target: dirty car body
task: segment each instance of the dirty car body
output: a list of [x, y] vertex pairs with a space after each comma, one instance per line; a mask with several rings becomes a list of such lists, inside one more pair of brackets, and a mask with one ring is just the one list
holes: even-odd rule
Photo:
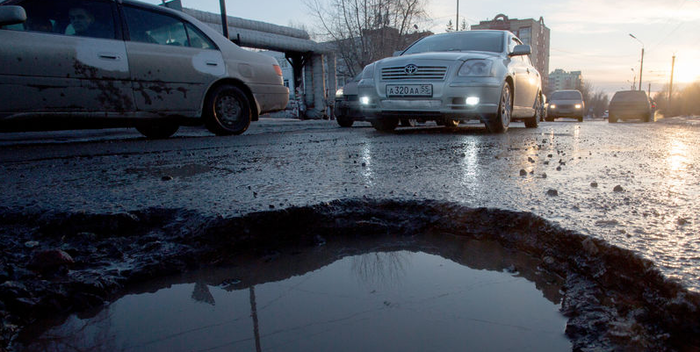
[[47, 1], [43, 0], [11, 0], [0, 3], [0, 40], [3, 44], [0, 60], [0, 123], [8, 128], [29, 128], [46, 124], [53, 128], [84, 126], [93, 127], [116, 125], [135, 126], [148, 137], [166, 137], [174, 133], [179, 125], [204, 124], [217, 135], [240, 134], [262, 113], [284, 109], [288, 99], [288, 89], [284, 87], [281, 72], [275, 59], [242, 49], [208, 26], [184, 13], [135, 1], [92, 0]]
[[531, 47], [524, 44], [509, 31], [489, 30], [475, 30], [434, 35], [421, 39], [410, 46], [398, 56], [377, 61], [365, 67], [362, 79], [358, 85], [361, 107], [376, 129], [385, 131], [394, 129], [400, 119], [411, 118], [423, 120], [433, 120], [440, 124], [455, 126], [462, 120], [481, 120], [490, 132], [505, 132], [512, 120], [525, 121], [527, 127], [536, 127], [541, 114], [542, 95], [540, 75], [530, 61]]

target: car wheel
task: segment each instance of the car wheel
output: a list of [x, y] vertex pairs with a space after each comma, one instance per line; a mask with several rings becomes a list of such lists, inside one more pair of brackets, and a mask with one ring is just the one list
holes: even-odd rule
[[174, 134], [179, 129], [179, 125], [171, 121], [152, 120], [150, 121], [142, 121], [135, 125], [136, 129], [148, 139], [163, 139], [168, 138]]
[[528, 128], [537, 128], [538, 126], [538, 122], [540, 121], [541, 117], [541, 96], [538, 94], [536, 98], [535, 105], [535, 112], [533, 117], [524, 120], [525, 127]]
[[398, 118], [392, 117], [385, 118], [377, 119], [371, 121], [372, 126], [379, 132], [390, 132], [396, 129], [399, 123]]
[[417, 122], [416, 119], [401, 119], [400, 121], [400, 125], [403, 127], [415, 127]]
[[216, 87], [207, 97], [204, 108], [204, 118], [205, 126], [213, 133], [220, 136], [231, 135], [238, 135], [244, 133], [250, 125], [251, 119], [251, 113], [250, 104], [244, 92], [236, 86], [227, 84]]
[[337, 116], [336, 120], [338, 124], [342, 127], [350, 127], [353, 125], [354, 121], [353, 119], [345, 116]]
[[611, 123], [616, 123], [618, 120], [616, 116], [610, 115], [609, 116], [608, 120], [610, 124]]
[[505, 82], [502, 90], [501, 97], [499, 102], [498, 111], [495, 117], [490, 120], [486, 125], [488, 130], [493, 133], [503, 133], [507, 131], [511, 119], [512, 113], [512, 107], [511, 92], [509, 83]]

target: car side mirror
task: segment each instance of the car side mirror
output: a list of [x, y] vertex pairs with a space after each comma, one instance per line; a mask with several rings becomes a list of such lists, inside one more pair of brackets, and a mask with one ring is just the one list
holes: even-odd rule
[[17, 24], [25, 22], [27, 18], [25, 10], [20, 6], [0, 6], [0, 25], [10, 25]]
[[508, 55], [511, 56], [518, 56], [527, 55], [531, 54], [531, 49], [530, 45], [516, 45], [513, 51]]
[[403, 50], [398, 50], [400, 51], [394, 51], [393, 55], [391, 56], [395, 57], [400, 56], [403, 52]]

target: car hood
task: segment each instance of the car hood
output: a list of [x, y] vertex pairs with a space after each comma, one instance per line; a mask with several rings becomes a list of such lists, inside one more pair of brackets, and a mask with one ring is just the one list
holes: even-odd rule
[[415, 54], [405, 55], [383, 59], [376, 63], [380, 66], [406, 65], [420, 61], [447, 61], [451, 62], [460, 61], [465, 61], [471, 59], [489, 59], [499, 57], [500, 53], [482, 52], [478, 52], [428, 52]]

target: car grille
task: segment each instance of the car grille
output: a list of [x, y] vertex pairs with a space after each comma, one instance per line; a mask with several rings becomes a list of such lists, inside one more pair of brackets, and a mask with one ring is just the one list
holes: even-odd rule
[[447, 71], [447, 67], [441, 66], [417, 66], [416, 71], [412, 74], [408, 74], [405, 70], [405, 66], [398, 67], [386, 67], [381, 69], [382, 76], [382, 80], [412, 80], [416, 79], [423, 80], [444, 80]]

